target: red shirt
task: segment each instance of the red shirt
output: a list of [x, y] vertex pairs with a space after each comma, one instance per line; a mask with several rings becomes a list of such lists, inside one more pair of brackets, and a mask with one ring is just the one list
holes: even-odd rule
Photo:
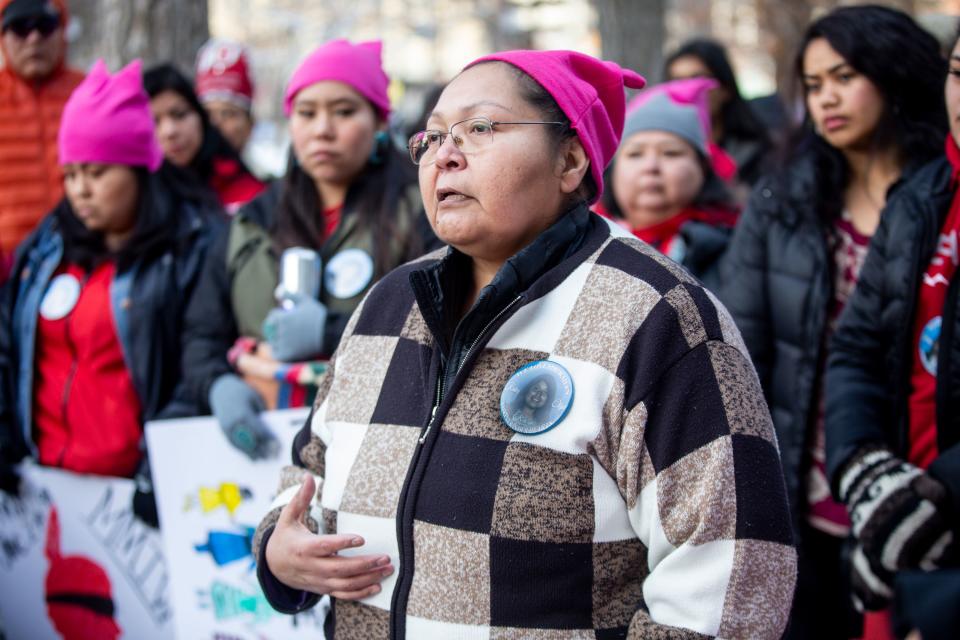
[[341, 219], [342, 208], [342, 204], [327, 208], [323, 211], [324, 231], [324, 239], [330, 238], [333, 233], [339, 224]]
[[[827, 477], [824, 427], [825, 411], [822, 375], [825, 364], [825, 351], [820, 363], [820, 384], [815, 403], [817, 413], [807, 445], [809, 464], [805, 477], [807, 505], [806, 520], [811, 527], [836, 537], [845, 537], [849, 531], [850, 522], [846, 507], [832, 498]], [[837, 325], [840, 316], [857, 283], [862, 266], [868, 251], [870, 237], [861, 233], [854, 227], [848, 212], [844, 211], [841, 217], [835, 223], [830, 243], [834, 267], [834, 295], [828, 310], [827, 324], [824, 330], [823, 344], [827, 344]]]
[[[911, 380], [911, 394], [909, 398], [909, 462], [926, 469], [938, 455], [936, 413], [936, 377], [942, 315], [948, 288], [960, 261], [960, 190], [957, 190], [939, 236], [936, 250], [923, 277], [918, 297], [913, 336], [914, 347]], [[947, 137], [946, 154], [953, 167], [953, 186], [956, 190], [960, 173], [960, 152], [951, 135]]]
[[[79, 297], [66, 295], [68, 302], [47, 307], [45, 298], [37, 324], [33, 396], [35, 436], [41, 464], [65, 468], [73, 472], [125, 477], [132, 476], [141, 458], [139, 446], [142, 432], [139, 398], [126, 365], [113, 321], [110, 303], [110, 288], [116, 266], [108, 261], [87, 274], [75, 264], [59, 269], [57, 275], [68, 274], [80, 282]], [[48, 288], [48, 296], [55, 285]]]

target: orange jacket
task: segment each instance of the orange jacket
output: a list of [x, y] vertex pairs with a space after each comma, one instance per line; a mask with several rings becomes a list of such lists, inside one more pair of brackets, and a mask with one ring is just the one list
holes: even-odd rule
[[[27, 83], [8, 68], [0, 69], [0, 256], [11, 253], [20, 241], [29, 234], [40, 220], [63, 196], [62, 175], [58, 162], [57, 137], [62, 109], [73, 89], [83, 80], [84, 75], [61, 64], [47, 81], [41, 84]], [[62, 0], [54, 0], [64, 15], [65, 25], [67, 15]], [[10, 2], [6, 0], [0, 3], [0, 13]]]

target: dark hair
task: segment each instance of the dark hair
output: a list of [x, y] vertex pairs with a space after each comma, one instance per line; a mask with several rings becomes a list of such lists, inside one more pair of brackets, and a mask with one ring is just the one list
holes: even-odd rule
[[[738, 207], [732, 192], [713, 169], [709, 161], [700, 151], [696, 149], [696, 155], [703, 173], [704, 179], [702, 186], [689, 206], [702, 210], [715, 210], [736, 211]], [[611, 187], [604, 192], [601, 199], [604, 209], [611, 215], [620, 219], [625, 219], [625, 215], [616, 200], [613, 188], [612, 176], [615, 162], [610, 165], [605, 174], [605, 179]]]
[[[477, 65], [495, 63], [504, 64], [512, 70], [519, 86], [521, 97], [539, 112], [543, 121], [550, 122], [562, 122], [562, 126], [553, 126], [545, 128], [555, 151], [566, 141], [577, 137], [576, 131], [572, 128], [570, 120], [557, 103], [551, 94], [538, 82], [522, 70], [511, 64], [503, 62], [493, 61], [482, 62]], [[599, 190], [591, 171], [588, 171], [574, 195], [578, 201], [588, 203], [594, 199]]]
[[146, 70], [143, 75], [144, 87], [151, 99], [166, 91], [173, 91], [182, 97], [201, 119], [202, 139], [200, 148], [189, 164], [189, 168], [204, 185], [208, 184], [214, 174], [214, 159], [228, 159], [238, 164], [243, 173], [252, 174], [239, 154], [213, 124], [198, 98], [191, 82], [173, 64], [163, 63]]
[[509, 408], [509, 416], [511, 417], [517, 412], [523, 409], [526, 404], [526, 396], [533, 385], [542, 382], [546, 384], [548, 400], [542, 407], [536, 409], [534, 413], [534, 419], [542, 421], [548, 417], [551, 411], [551, 403], [557, 394], [556, 381], [548, 374], [541, 374], [526, 384], [513, 400]]
[[[405, 153], [401, 154], [388, 138], [378, 139], [376, 153], [382, 159], [377, 162], [369, 162], [349, 187], [343, 207], [344, 212], [355, 212], [361, 225], [375, 230], [373, 252], [375, 277], [380, 278], [397, 264], [390, 246], [401, 232], [397, 227], [397, 208], [408, 187], [416, 181], [412, 165]], [[282, 180], [282, 188], [276, 216], [271, 232], [274, 248], [278, 254], [287, 248], [297, 246], [313, 248], [319, 252], [326, 238], [322, 212], [325, 208], [313, 180], [300, 166], [291, 148], [288, 158], [288, 168]], [[416, 233], [413, 229], [402, 232], [408, 244], [420, 242]], [[418, 256], [423, 247], [411, 246], [409, 251]]]
[[[904, 166], [918, 166], [940, 155], [947, 128], [943, 89], [947, 66], [936, 39], [901, 11], [874, 5], [840, 7], [810, 25], [805, 33], [795, 61], [795, 71], [799, 79], [803, 78], [803, 57], [812, 40], [823, 38], [849, 64], [873, 83], [884, 98], [885, 113], [876, 130], [874, 144], [878, 148], [895, 147]], [[793, 144], [793, 156], [810, 153], [814, 160], [816, 187], [813, 191], [817, 211], [826, 220], [833, 220], [841, 214], [843, 192], [849, 179], [849, 168], [843, 154], [815, 133], [808, 111]]]
[[667, 57], [664, 66], [664, 78], [669, 76], [669, 69], [673, 62], [682, 57], [691, 56], [700, 60], [707, 68], [712, 76], [726, 92], [729, 97], [722, 107], [720, 117], [723, 127], [723, 135], [736, 137], [759, 142], [766, 148], [770, 148], [772, 144], [769, 132], [742, 96], [739, 90], [735, 75], [724, 47], [716, 41], [704, 38], [688, 40]]
[[136, 221], [130, 238], [119, 251], [112, 253], [105, 246], [103, 233], [88, 230], [77, 217], [68, 200], [65, 196], [54, 210], [64, 242], [64, 261], [74, 263], [89, 271], [105, 260], [112, 258], [116, 260], [118, 272], [123, 272], [138, 261], [150, 261], [175, 245], [181, 209], [185, 201], [196, 202], [201, 209], [205, 204], [196, 198], [196, 194], [183, 186], [172, 167], [166, 161], [157, 172], [152, 174], [142, 167], [131, 167], [136, 174], [138, 192]]

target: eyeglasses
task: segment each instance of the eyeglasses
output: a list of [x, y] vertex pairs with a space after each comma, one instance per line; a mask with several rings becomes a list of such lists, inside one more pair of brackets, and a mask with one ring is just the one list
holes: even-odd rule
[[452, 137], [454, 144], [465, 154], [473, 153], [479, 149], [488, 146], [492, 143], [495, 128], [500, 125], [554, 125], [563, 126], [567, 123], [559, 122], [533, 121], [492, 121], [485, 117], [476, 117], [454, 123], [447, 132], [436, 130], [427, 130], [416, 133], [409, 139], [408, 149], [412, 162], [416, 165], [432, 159], [444, 142], [448, 135]]
[[49, 37], [60, 25], [59, 19], [51, 16], [41, 16], [37, 17], [29, 17], [16, 20], [9, 24], [5, 30], [11, 31], [18, 37], [25, 40], [34, 30], [38, 31], [43, 38]]

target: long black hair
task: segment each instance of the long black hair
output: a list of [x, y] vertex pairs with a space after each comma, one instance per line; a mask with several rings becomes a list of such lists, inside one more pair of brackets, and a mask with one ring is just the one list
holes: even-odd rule
[[[872, 82], [884, 98], [885, 110], [877, 129], [873, 143], [877, 149], [896, 148], [902, 167], [918, 166], [941, 154], [947, 130], [947, 121], [943, 93], [947, 65], [936, 39], [901, 11], [876, 5], [841, 7], [811, 24], [805, 33], [795, 61], [795, 73], [802, 80], [804, 53], [813, 40], [823, 38], [849, 64]], [[808, 111], [794, 140], [792, 158], [804, 154], [812, 154], [816, 186], [813, 192], [816, 210], [825, 221], [836, 219], [842, 212], [843, 193], [849, 180], [849, 167], [842, 153], [816, 134]]]
[[[412, 163], [390, 141], [389, 137], [376, 137], [374, 153], [376, 159], [371, 158], [349, 187], [342, 210], [358, 216], [362, 227], [374, 229], [373, 254], [375, 277], [380, 278], [397, 265], [392, 246], [402, 234], [410, 255], [419, 255], [423, 247], [415, 246], [420, 240], [415, 229], [399, 230], [397, 223], [396, 211], [407, 190], [416, 180]], [[279, 255], [286, 248], [297, 246], [312, 248], [319, 252], [326, 238], [322, 212], [326, 206], [322, 201], [313, 180], [300, 166], [291, 148], [288, 158], [287, 170], [282, 180], [281, 192], [271, 233], [274, 249]], [[376, 108], [368, 102], [375, 113]]]
[[200, 148], [189, 164], [189, 168], [203, 184], [208, 184], [214, 173], [214, 159], [229, 159], [236, 163], [244, 173], [251, 174], [239, 154], [213, 124], [198, 98], [191, 82], [172, 64], [162, 63], [145, 70], [143, 77], [144, 88], [151, 99], [166, 91], [173, 91], [182, 97], [200, 118], [202, 130], [202, 140]]
[[76, 264], [89, 271], [108, 259], [115, 259], [118, 273], [125, 271], [138, 261], [149, 261], [176, 247], [184, 201], [195, 202], [199, 210], [210, 210], [206, 202], [182, 182], [174, 167], [165, 162], [160, 169], [152, 174], [142, 167], [133, 168], [137, 178], [138, 199], [136, 219], [131, 237], [118, 252], [112, 252], [106, 247], [103, 233], [88, 230], [76, 215], [68, 199], [64, 197], [54, 211], [64, 243], [64, 261]]
[[723, 135], [759, 142], [766, 148], [770, 148], [772, 144], [769, 132], [741, 95], [734, 72], [724, 47], [716, 41], [705, 38], [690, 39], [667, 56], [664, 66], [664, 78], [669, 77], [669, 68], [678, 58], [690, 56], [699, 59], [707, 68], [711, 75], [726, 92], [728, 97], [721, 110], [720, 117], [723, 128]]

